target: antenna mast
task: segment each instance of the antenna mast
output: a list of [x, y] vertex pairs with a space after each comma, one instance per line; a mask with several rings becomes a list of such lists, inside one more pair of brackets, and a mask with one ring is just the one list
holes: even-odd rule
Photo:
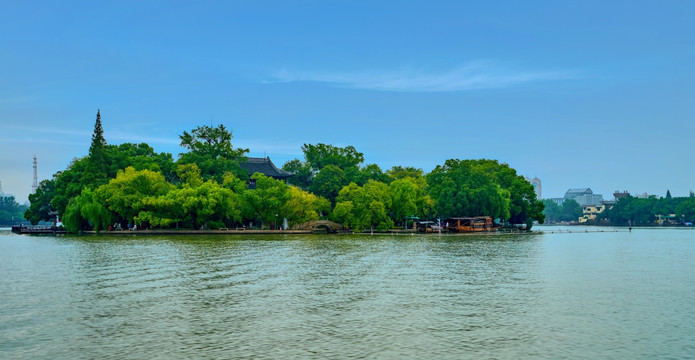
[[37, 174], [37, 161], [36, 154], [34, 154], [33, 163], [33, 176], [32, 193], [35, 193], [38, 187]]

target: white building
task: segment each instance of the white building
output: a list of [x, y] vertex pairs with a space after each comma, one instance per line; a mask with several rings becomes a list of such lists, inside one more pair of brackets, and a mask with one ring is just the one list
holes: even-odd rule
[[542, 196], [542, 189], [541, 180], [536, 177], [532, 179], [528, 177], [524, 177], [534, 188], [535, 194], [536, 192], [536, 198], [541, 200]]

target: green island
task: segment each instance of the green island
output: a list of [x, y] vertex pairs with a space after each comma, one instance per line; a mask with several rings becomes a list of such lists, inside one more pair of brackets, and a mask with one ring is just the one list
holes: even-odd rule
[[184, 151], [175, 161], [171, 153], [157, 153], [147, 143], [110, 145], [105, 139], [98, 111], [88, 155], [73, 160], [66, 169], [41, 182], [36, 192], [29, 196], [30, 204], [24, 215], [32, 224], [59, 218], [67, 231], [73, 233], [85, 230], [101, 231], [127, 228], [172, 230], [227, 229], [245, 228], [266, 229], [290, 228], [314, 220], [331, 220], [354, 232], [369, 229], [381, 231], [410, 226], [409, 220], [475, 216], [493, 217], [498, 225], [523, 224], [529, 230], [535, 222], [544, 223], [543, 203], [537, 199], [532, 185], [507, 164], [488, 159], [470, 160], [449, 159], [428, 173], [413, 167], [395, 166], [385, 172], [376, 164], [364, 164], [364, 155], [351, 146], [341, 147], [319, 143], [302, 145], [304, 160], [295, 159], [285, 163], [280, 171], [288, 176], [280, 179], [248, 171], [246, 155], [250, 150], [232, 147], [232, 133], [223, 125], [197, 127], [179, 136]]

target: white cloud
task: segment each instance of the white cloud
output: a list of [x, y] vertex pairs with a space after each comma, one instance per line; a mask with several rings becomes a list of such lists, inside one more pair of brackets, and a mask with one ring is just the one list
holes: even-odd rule
[[92, 132], [80, 130], [76, 130], [68, 128], [61, 128], [49, 127], [40, 125], [34, 126], [28, 126], [20, 125], [8, 124], [4, 126], [10, 129], [17, 130], [16, 134], [27, 134], [44, 133], [54, 135], [64, 135], [80, 137], [87, 137], [91, 136]]
[[383, 91], [406, 92], [444, 92], [504, 88], [533, 82], [565, 80], [577, 77], [574, 71], [513, 70], [498, 66], [485, 61], [474, 61], [450, 70], [435, 72], [428, 72], [415, 69], [404, 69], [384, 71], [338, 72], [292, 72], [284, 69], [272, 75], [273, 79], [269, 83], [286, 82], [314, 82], [325, 83], [340, 87]]

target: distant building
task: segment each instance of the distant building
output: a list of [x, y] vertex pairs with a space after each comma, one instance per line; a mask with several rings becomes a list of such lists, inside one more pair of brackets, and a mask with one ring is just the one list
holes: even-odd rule
[[[273, 164], [269, 157], [263, 158], [248, 157], [246, 161], [240, 162], [240, 167], [248, 172], [250, 177], [251, 176], [256, 173], [260, 173], [266, 176], [283, 181], [294, 175], [294, 174], [278, 168]], [[256, 185], [255, 180], [251, 179], [249, 181], [249, 188], [254, 189]]]
[[542, 196], [542, 189], [541, 180], [536, 177], [532, 179], [528, 177], [524, 177], [534, 188], [535, 194], [536, 192], [536, 198], [541, 200]]
[[585, 206], [582, 208], [583, 212], [583, 215], [578, 220], [579, 223], [586, 223], [586, 222], [595, 220], [598, 214], [602, 212], [606, 209], [606, 205], [600, 204], [602, 205], [595, 205]]
[[564, 203], [565, 199], [566, 198], [551, 198], [547, 200], [549, 200], [554, 202], [559, 206], [560, 206]]
[[619, 192], [617, 189], [613, 194], [616, 202], [622, 198], [624, 198], [630, 196], [629, 192], [627, 191]]
[[600, 194], [594, 194], [590, 188], [579, 188], [575, 189], [570, 189], [565, 193], [564, 200], [575, 200], [581, 207], [588, 206], [593, 206], [600, 205], [603, 200], [603, 196]]

